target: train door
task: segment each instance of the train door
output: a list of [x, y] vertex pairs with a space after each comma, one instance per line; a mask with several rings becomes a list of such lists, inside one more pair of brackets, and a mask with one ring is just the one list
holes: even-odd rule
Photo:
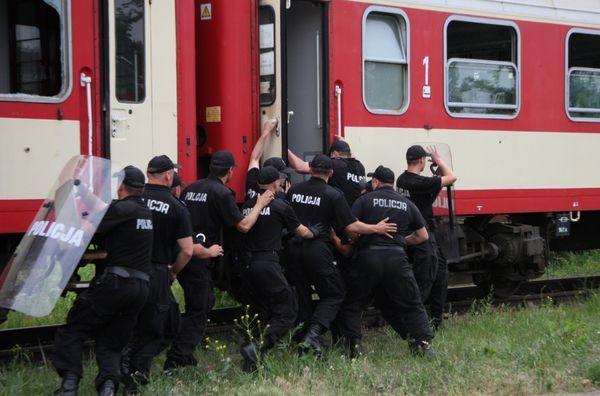
[[265, 158], [276, 155], [284, 155], [288, 148], [300, 157], [308, 161], [318, 153], [322, 153], [326, 141], [324, 124], [326, 117], [323, 101], [327, 69], [326, 65], [324, 31], [326, 18], [326, 2], [303, 0], [261, 0], [259, 11], [259, 36], [260, 58], [259, 62], [261, 118], [263, 122], [270, 117], [280, 118], [280, 127], [275, 139], [271, 139], [265, 151]]
[[158, 154], [165, 154], [177, 159], [177, 106], [175, 7], [175, 0], [163, 0], [153, 2], [149, 0], [110, 0], [108, 8], [108, 66], [109, 70], [108, 77], [109, 91], [107, 100], [109, 111], [107, 118], [107, 131], [108, 151], [110, 158], [121, 165], [133, 164], [144, 170], [151, 156]]

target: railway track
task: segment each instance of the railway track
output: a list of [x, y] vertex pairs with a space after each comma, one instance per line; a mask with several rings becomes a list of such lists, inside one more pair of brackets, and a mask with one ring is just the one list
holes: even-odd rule
[[[600, 287], [600, 276], [591, 276], [538, 280], [523, 283], [512, 297], [504, 299], [488, 299], [476, 286], [464, 286], [452, 287], [448, 288], [447, 311], [451, 313], [464, 313], [471, 309], [476, 302], [484, 299], [494, 305], [519, 306], [528, 306], [550, 298], [555, 302], [564, 302], [585, 294]], [[28, 353], [42, 356], [52, 348], [55, 332], [60, 325], [48, 325], [32, 327], [0, 330], [0, 361], [7, 362], [17, 353]], [[206, 335], [213, 336], [231, 333], [235, 328], [234, 319], [240, 318], [245, 312], [243, 307], [234, 307], [214, 310], [209, 314], [209, 324], [206, 331]], [[378, 326], [383, 323], [378, 311], [371, 307], [365, 313], [364, 318], [366, 326]]]

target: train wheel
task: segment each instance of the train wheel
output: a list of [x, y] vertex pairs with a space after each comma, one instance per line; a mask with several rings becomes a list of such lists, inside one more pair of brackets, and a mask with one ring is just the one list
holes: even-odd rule
[[491, 294], [496, 298], [505, 299], [513, 295], [522, 283], [522, 281], [510, 279], [502, 276], [492, 276], [488, 274], [473, 274], [473, 282], [486, 296]]

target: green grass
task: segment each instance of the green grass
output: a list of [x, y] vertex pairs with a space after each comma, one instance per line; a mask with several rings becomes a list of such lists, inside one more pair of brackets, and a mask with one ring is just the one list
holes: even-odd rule
[[[369, 331], [365, 343], [367, 354], [351, 362], [335, 348], [329, 349], [320, 360], [312, 356], [300, 357], [284, 343], [265, 359], [258, 372], [253, 375], [241, 373], [237, 342], [218, 348], [215, 341], [209, 342], [210, 348], [196, 353], [201, 359], [200, 366], [181, 370], [171, 377], [159, 373], [164, 356], [157, 358], [151, 383], [143, 394], [162, 395], [223, 394], [297, 395], [314, 394], [451, 394], [518, 394], [591, 391], [600, 389], [600, 293], [570, 305], [555, 306], [550, 302], [541, 306], [522, 310], [496, 309], [484, 304], [465, 315], [452, 318], [437, 335], [433, 343], [438, 355], [431, 360], [411, 356], [405, 343], [387, 328]], [[0, 369], [0, 395], [22, 394], [27, 395], [48, 394], [58, 385], [58, 379], [50, 366], [30, 363], [24, 355], [5, 368]], [[81, 395], [95, 395], [92, 383], [96, 365], [87, 361]]]
[[583, 276], [600, 275], [600, 250], [591, 250], [593, 251], [573, 252], [565, 252], [557, 254], [552, 257], [544, 275], [544, 277], [555, 278], [573, 276]]

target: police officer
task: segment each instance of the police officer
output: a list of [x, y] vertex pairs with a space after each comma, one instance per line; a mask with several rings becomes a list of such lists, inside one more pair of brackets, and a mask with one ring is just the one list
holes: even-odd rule
[[[301, 224], [288, 202], [280, 198], [276, 198], [262, 210], [254, 227], [246, 234], [245, 247], [249, 255], [249, 264], [242, 274], [243, 281], [249, 287], [250, 303], [253, 311], [257, 313], [267, 326], [263, 338], [262, 346], [257, 344], [255, 339], [240, 348], [245, 362], [245, 369], [249, 371], [254, 370], [258, 357], [258, 351], [264, 352], [272, 348], [278, 339], [285, 335], [294, 325], [297, 313], [297, 304], [296, 295], [286, 280], [279, 263], [279, 255], [282, 248], [282, 237], [284, 229], [300, 238], [312, 238], [317, 231], [313, 232]], [[258, 173], [259, 192], [270, 191], [275, 194], [281, 190], [281, 184], [287, 176], [271, 166], [264, 166]], [[248, 214], [255, 205], [256, 197], [244, 203], [242, 210], [244, 214]]]
[[[260, 159], [263, 153], [265, 143], [268, 138], [277, 127], [277, 119], [269, 119], [264, 125], [262, 133], [255, 145], [252, 151], [247, 173], [246, 178], [246, 200], [254, 198], [257, 194], [259, 189], [258, 184], [258, 174], [260, 166]], [[273, 166], [281, 173], [286, 174], [286, 179], [282, 181], [282, 185], [285, 185], [284, 192], [289, 188], [289, 180], [292, 170], [288, 167], [283, 159], [279, 157], [272, 157], [264, 161], [263, 166]], [[281, 198], [285, 199], [285, 193], [281, 191], [276, 192]]]
[[430, 352], [430, 344], [432, 333], [429, 327], [427, 315], [420, 298], [419, 290], [404, 250], [405, 244], [412, 245], [426, 241], [428, 237], [424, 220], [416, 206], [393, 189], [394, 173], [388, 168], [380, 166], [374, 171], [372, 182], [374, 191], [363, 195], [353, 205], [352, 212], [359, 220], [371, 223], [387, 218], [398, 226], [398, 232], [391, 238], [379, 235], [363, 235], [358, 242], [357, 250], [347, 276], [347, 294], [339, 313], [339, 324], [352, 352], [356, 353], [360, 346], [361, 332], [361, 312], [375, 295], [375, 304], [381, 309], [385, 319], [401, 336], [412, 340], [410, 345], [413, 352]]
[[[396, 183], [399, 192], [405, 195], [418, 207], [426, 221], [429, 232], [429, 240], [422, 244], [409, 247], [408, 254], [413, 264], [415, 276], [421, 292], [423, 303], [429, 304], [434, 328], [442, 324], [447, 292], [448, 278], [448, 271], [446, 261], [440, 248], [435, 239], [435, 224], [432, 205], [442, 188], [454, 184], [457, 179], [452, 170], [442, 159], [434, 147], [429, 147], [429, 153], [421, 145], [413, 145], [407, 150], [406, 157], [408, 166], [406, 171], [399, 176]], [[438, 167], [439, 176], [427, 177], [421, 175], [427, 162], [427, 157], [431, 157], [431, 162]]]
[[[333, 167], [333, 172], [329, 182], [330, 185], [341, 190], [349, 206], [351, 206], [360, 195], [362, 190], [360, 182], [365, 179], [365, 169], [361, 162], [353, 157], [349, 144], [342, 139], [334, 141], [330, 147], [329, 154], [332, 159]], [[288, 156], [290, 164], [297, 172], [305, 174], [309, 173], [309, 164], [298, 157], [290, 150], [288, 150]]]
[[[329, 328], [336, 315], [345, 295], [345, 290], [341, 276], [334, 262], [329, 232], [323, 232], [311, 240], [291, 241], [289, 245], [288, 262], [288, 275], [298, 294], [299, 304], [298, 322], [304, 323], [305, 329], [302, 345], [319, 353], [321, 348], [320, 335]], [[334, 225], [336, 229], [362, 234], [371, 234], [376, 233], [386, 235], [396, 232], [396, 225], [384, 219], [375, 224], [366, 224], [356, 219], [351, 213], [346, 200], [340, 190], [332, 187], [327, 183], [333, 172], [333, 159], [320, 153], [310, 163], [310, 180], [292, 186], [287, 194], [287, 198], [302, 224], [312, 227], [317, 226], [321, 229], [330, 230]], [[313, 285], [319, 298], [313, 311], [312, 305], [312, 292], [311, 285]]]
[[82, 375], [82, 362], [83, 342], [90, 337], [95, 337], [95, 352], [99, 370], [95, 383], [100, 395], [112, 395], [116, 393], [119, 380], [119, 364], [121, 351], [131, 334], [137, 317], [145, 303], [148, 295], [151, 268], [150, 261], [153, 239], [153, 224], [151, 211], [146, 207], [141, 198], [145, 180], [143, 173], [132, 165], [124, 168], [124, 179], [118, 190], [118, 200], [112, 202], [96, 232], [107, 252], [107, 256], [103, 267], [98, 266], [89, 288], [78, 296], [68, 314], [67, 323], [58, 330], [51, 359], [54, 366], [63, 380], [60, 389], [54, 393], [58, 395], [76, 395], [79, 381]]
[[[234, 227], [242, 233], [248, 232], [256, 222], [260, 212], [273, 198], [273, 193], [269, 191], [259, 195], [255, 205], [247, 216], [243, 215], [236, 204], [234, 192], [225, 185], [232, 179], [235, 162], [232, 154], [227, 151], [218, 151], [212, 156], [209, 171], [209, 177], [189, 184], [182, 194], [182, 198], [191, 214], [194, 234], [201, 238], [207, 247], [215, 244], [222, 245], [222, 235], [224, 228]], [[214, 305], [213, 283], [209, 266], [211, 260], [194, 258], [177, 279], [184, 290], [185, 308], [180, 329], [168, 353], [164, 368], [169, 369], [197, 364], [194, 354], [195, 349], [202, 339], [208, 318], [208, 313]]]
[[171, 193], [178, 199], [180, 199], [181, 193], [181, 191], [185, 188], [185, 184], [177, 172], [175, 172], [173, 176], [173, 183], [171, 187]]
[[[175, 169], [181, 166], [174, 164], [167, 155], [159, 155], [149, 161], [147, 170], [148, 182], [142, 197], [147, 207], [152, 211], [154, 228], [154, 244], [152, 254], [152, 269], [148, 299], [138, 318], [133, 338], [123, 352], [122, 368], [127, 393], [137, 393], [136, 383], [147, 383], [153, 358], [166, 346], [165, 337], [173, 337], [177, 330], [176, 317], [171, 316], [173, 311], [169, 307], [176, 303], [170, 287], [170, 281], [186, 266], [192, 255], [193, 250], [192, 231], [189, 214], [184, 205], [172, 195], [170, 190], [172, 185]], [[173, 248], [177, 244], [180, 248], [173, 263]]]

